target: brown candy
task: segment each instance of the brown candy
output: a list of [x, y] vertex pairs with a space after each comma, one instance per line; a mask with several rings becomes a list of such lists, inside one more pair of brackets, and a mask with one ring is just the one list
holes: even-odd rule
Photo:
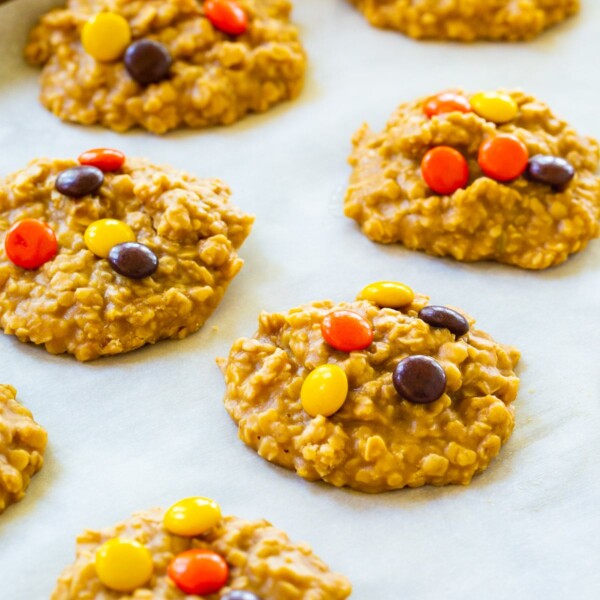
[[114, 246], [110, 251], [108, 257], [108, 261], [112, 268], [119, 274], [132, 279], [142, 279], [150, 276], [156, 272], [159, 263], [156, 255], [151, 249], [144, 245], [137, 242], [125, 242]]
[[469, 323], [461, 314], [453, 310], [443, 306], [425, 306], [418, 314], [419, 318], [428, 324], [432, 327], [441, 328], [446, 328], [457, 337], [465, 335], [469, 330]]
[[536, 155], [530, 158], [527, 169], [526, 175], [529, 180], [549, 185], [557, 189], [560, 189], [567, 185], [573, 178], [575, 174], [575, 169], [568, 161], [560, 157], [544, 155]]
[[421, 404], [428, 404], [436, 401], [444, 394], [446, 387], [446, 375], [439, 363], [429, 356], [417, 355], [407, 357], [398, 363], [393, 374], [393, 383], [396, 390], [401, 397], [412, 403]]
[[129, 74], [135, 81], [141, 85], [147, 85], [160, 82], [168, 77], [172, 63], [172, 58], [167, 48], [158, 42], [146, 39], [142, 39], [131, 44], [126, 51], [124, 59], [125, 66]]
[[76, 166], [61, 172], [58, 176], [55, 183], [55, 188], [61, 193], [69, 197], [76, 198], [80, 198], [97, 192], [104, 180], [104, 175], [102, 171], [96, 167], [92, 166]]

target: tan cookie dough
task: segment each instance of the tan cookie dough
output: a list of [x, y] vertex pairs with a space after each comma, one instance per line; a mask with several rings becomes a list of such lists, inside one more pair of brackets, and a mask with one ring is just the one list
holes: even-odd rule
[[[249, 16], [249, 28], [243, 35], [233, 37], [215, 29], [204, 15], [203, 2], [194, 0], [70, 0], [66, 8], [53, 10], [43, 17], [32, 33], [24, 54], [31, 64], [43, 67], [40, 97], [42, 104], [63, 120], [88, 125], [98, 123], [117, 131], [124, 131], [138, 125], [158, 134], [179, 127], [201, 127], [231, 124], [250, 112], [263, 112], [279, 102], [297, 97], [302, 89], [306, 63], [306, 58], [295, 27], [288, 21], [292, 6], [288, 0], [237, 0]], [[158, 41], [167, 47], [173, 59], [170, 78], [143, 88], [128, 75], [122, 59], [106, 63], [98, 62], [84, 51], [80, 40], [82, 27], [89, 18], [105, 9], [126, 17], [132, 29], [133, 40], [148, 39]]]
[[370, 23], [378, 27], [397, 30], [415, 39], [434, 39], [470, 42], [478, 39], [511, 41], [530, 40], [546, 29], [564, 20], [578, 12], [580, 5], [579, 0], [477, 0], [467, 1], [421, 0], [350, 0], [365, 16]]
[[4, 511], [9, 504], [20, 501], [24, 496], [32, 476], [42, 468], [43, 462], [43, 456], [47, 441], [47, 432], [33, 420], [32, 414], [16, 400], [16, 391], [12, 386], [0, 384], [0, 514]]
[[[6, 333], [16, 335], [21, 341], [44, 345], [53, 354], [69, 352], [82, 361], [129, 351], [165, 338], [180, 339], [198, 330], [219, 303], [229, 283], [243, 266], [236, 252], [250, 232], [254, 219], [230, 203], [230, 189], [219, 180], [197, 178], [183, 172], [153, 165], [142, 159], [129, 158], [117, 173], [105, 173], [99, 192], [79, 199], [69, 198], [55, 190], [56, 177], [63, 171], [77, 165], [75, 160], [37, 159], [24, 169], [0, 181], [0, 326]], [[92, 222], [105, 218], [121, 219], [132, 228], [138, 241], [151, 249], [159, 260], [155, 275], [137, 280], [118, 275], [106, 260], [93, 254], [84, 243], [84, 231]], [[51, 226], [58, 239], [58, 255], [38, 269], [28, 270], [18, 267], [7, 258], [4, 246], [5, 231], [22, 218], [38, 219]]]
[[[520, 357], [515, 349], [497, 343], [487, 334], [472, 327], [466, 335], [457, 337], [447, 329], [431, 327], [417, 315], [428, 303], [427, 296], [417, 295], [411, 303], [399, 309], [383, 308], [371, 301], [342, 302], [320, 301], [295, 308], [286, 313], [261, 313], [255, 337], [235, 341], [227, 360], [221, 363], [226, 383], [225, 407], [239, 427], [240, 438], [266, 460], [295, 471], [302, 477], [312, 481], [321, 479], [335, 486], [349, 486], [365, 492], [378, 492], [410, 486], [457, 484], [469, 484], [473, 475], [484, 470], [514, 429], [513, 405], [520, 382], [513, 371]], [[431, 404], [414, 404], [399, 396], [392, 382], [393, 373], [400, 360], [417, 355], [432, 357], [442, 367], [447, 379], [446, 392]], [[317, 367], [328, 364], [341, 366], [347, 377], [349, 390], [342, 408], [331, 416], [310, 417], [304, 409], [300, 397], [304, 381]], [[349, 310], [359, 314], [373, 325], [373, 342], [363, 351], [343, 352], [332, 348], [323, 338], [321, 326], [326, 315], [341, 310]]]
[[[347, 579], [341, 575], [330, 572], [327, 566], [313, 554], [308, 544], [293, 544], [285, 534], [265, 521], [250, 521], [231, 516], [223, 518], [215, 527], [205, 534], [190, 538], [171, 534], [163, 525], [164, 511], [159, 508], [135, 514], [126, 521], [101, 531], [86, 531], [77, 538], [77, 560], [63, 572], [50, 600], [183, 600], [202, 599], [219, 600], [232, 590], [244, 590], [254, 593], [264, 600], [343, 600], [350, 595], [351, 587]], [[120, 593], [107, 588], [99, 579], [94, 566], [96, 552], [103, 543], [115, 538], [134, 540], [145, 545], [153, 556], [154, 572], [149, 582], [131, 593]], [[218, 592], [208, 595], [187, 595], [177, 588], [166, 572], [174, 556], [192, 548], [207, 548], [221, 555], [229, 565], [229, 577], [226, 585]]]
[[[449, 256], [462, 261], [494, 260], [528, 269], [543, 269], [563, 262], [572, 254], [583, 250], [589, 241], [599, 235], [600, 204], [599, 149], [596, 141], [579, 135], [569, 124], [554, 115], [548, 106], [531, 96], [519, 91], [507, 92], [519, 106], [517, 118], [505, 124], [497, 125], [473, 112], [454, 112], [428, 118], [422, 111], [426, 98], [400, 105], [382, 132], [376, 134], [365, 124], [354, 135], [350, 160], [353, 170], [345, 199], [344, 213], [359, 224], [364, 234], [374, 241], [386, 244], [400, 242], [408, 248], [423, 250], [432, 255]], [[502, 134], [513, 135], [524, 143], [530, 155], [553, 155], [568, 160], [575, 169], [574, 178], [563, 191], [522, 177], [508, 183], [502, 183], [484, 176], [478, 163], [478, 151], [483, 141]], [[423, 157], [433, 146], [451, 146], [461, 152], [468, 162], [470, 173], [468, 186], [448, 196], [436, 194], [424, 183], [420, 168]]]

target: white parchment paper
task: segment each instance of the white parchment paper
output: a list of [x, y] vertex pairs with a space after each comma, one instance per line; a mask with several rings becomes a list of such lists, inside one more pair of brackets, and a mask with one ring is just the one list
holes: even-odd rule
[[[188, 495], [205, 495], [218, 499], [226, 513], [270, 520], [297, 540], [308, 540], [327, 563], [352, 578], [356, 600], [593, 599], [600, 598], [600, 472], [599, 281], [600, 241], [560, 267], [539, 274], [493, 264], [468, 265], [369, 242], [342, 213], [341, 198], [350, 171], [346, 164], [351, 135], [365, 120], [379, 129], [400, 101], [459, 85], [472, 90], [516, 86], [537, 94], [581, 131], [600, 138], [598, 57], [600, 53], [600, 2], [585, 0], [582, 14], [531, 43], [461, 45], [414, 42], [400, 35], [372, 29], [345, 0], [296, 0], [295, 15], [311, 58], [307, 86], [301, 99], [228, 128], [175, 133], [162, 138], [139, 131], [127, 135], [63, 124], [37, 104], [37, 71], [25, 65], [20, 56], [27, 32], [36, 18], [57, 0], [15, 0], [0, 8], [0, 174], [5, 175], [39, 156], [76, 156], [88, 147], [111, 146], [205, 176], [219, 176], [233, 187], [236, 203], [257, 216], [255, 229], [240, 253], [247, 263], [216, 312], [200, 332], [180, 342], [165, 342], [127, 355], [83, 364], [0, 335], [0, 381], [15, 385], [23, 402], [50, 433], [45, 467], [34, 479], [25, 500], [0, 516], [0, 600], [45, 600], [62, 568], [74, 559], [74, 537], [85, 528], [106, 527], [140, 509], [168, 504]], [[478, 318], [479, 326], [523, 353], [515, 435], [492, 466], [468, 488], [420, 489], [370, 496], [305, 482], [293, 474], [264, 462], [242, 444], [221, 402], [224, 386], [214, 358], [226, 354], [235, 337], [253, 334], [259, 310], [282, 310], [318, 298], [351, 299], [368, 281], [400, 279], [439, 303], [460, 306]]]

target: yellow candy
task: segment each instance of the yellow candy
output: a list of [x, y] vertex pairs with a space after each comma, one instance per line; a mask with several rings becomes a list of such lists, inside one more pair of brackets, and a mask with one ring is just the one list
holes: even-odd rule
[[366, 286], [359, 294], [358, 299], [367, 300], [381, 307], [398, 308], [408, 305], [413, 301], [415, 296], [413, 290], [404, 284], [399, 282], [387, 281], [381, 281]]
[[145, 546], [135, 541], [116, 538], [105, 542], [96, 552], [95, 565], [97, 576], [104, 585], [113, 590], [121, 592], [129, 592], [145, 585], [151, 579], [154, 569], [152, 556]]
[[125, 223], [115, 219], [101, 219], [90, 224], [87, 228], [84, 235], [84, 241], [89, 250], [99, 257], [106, 258], [113, 247], [118, 244], [128, 242], [132, 242], [136, 240], [135, 232]]
[[470, 102], [474, 112], [481, 117], [494, 123], [501, 124], [509, 122], [516, 118], [519, 109], [517, 103], [509, 95], [500, 93], [491, 92], [487, 93], [483, 92], [475, 95], [471, 98]]
[[321, 415], [327, 417], [332, 415], [338, 411], [342, 406], [346, 399], [348, 391], [348, 382], [346, 374], [338, 365], [326, 364], [316, 368], [308, 375], [303, 383], [301, 390], [301, 401], [304, 409], [312, 418]]
[[82, 44], [86, 52], [98, 61], [105, 62], [109, 62], [117, 60], [121, 57], [131, 42], [131, 30], [128, 21], [123, 17], [117, 14], [108, 12], [102, 12], [89, 19], [83, 26], [81, 37]]
[[164, 526], [170, 533], [181, 536], [194, 537], [202, 534], [215, 526], [222, 518], [220, 507], [217, 503], [210, 499], [202, 497], [192, 497], [180, 501], [170, 507], [166, 513], [164, 519]]

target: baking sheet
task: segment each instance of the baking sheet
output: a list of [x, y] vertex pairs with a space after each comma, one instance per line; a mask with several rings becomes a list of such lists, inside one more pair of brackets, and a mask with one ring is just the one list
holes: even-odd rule
[[[88, 147], [111, 146], [205, 176], [220, 176], [233, 187], [235, 203], [257, 215], [255, 229], [240, 253], [247, 263], [216, 312], [200, 332], [179, 342], [163, 342], [127, 355], [82, 365], [68, 357], [56, 357], [7, 336], [0, 336], [0, 381], [16, 385], [20, 397], [50, 434], [45, 467], [34, 479], [25, 500], [0, 516], [0, 600], [46, 600], [62, 568], [74, 559], [74, 537], [83, 529], [110, 525], [139, 509], [169, 504], [188, 495], [203, 495], [217, 498], [225, 512], [251, 518], [266, 517], [296, 540], [308, 540], [326, 563], [351, 577], [356, 600], [466, 599], [595, 599], [600, 597], [600, 474], [599, 281], [600, 241], [562, 266], [539, 274], [493, 264], [465, 265], [367, 241], [341, 212], [351, 134], [365, 120], [379, 129], [400, 101], [459, 85], [471, 90], [520, 86], [544, 99], [582, 131], [599, 138], [597, 57], [600, 53], [600, 3], [588, 0], [581, 15], [527, 45], [482, 44], [467, 46], [417, 42], [369, 27], [344, 0], [297, 0], [295, 14], [311, 59], [306, 89], [301, 99], [228, 128], [172, 134], [162, 138], [139, 132], [121, 136], [101, 129], [64, 125], [37, 104], [37, 71], [22, 63], [21, 52], [27, 32], [36, 17], [57, 0], [16, 0], [0, 9], [0, 174], [17, 170], [35, 156], [76, 156]], [[253, 334], [260, 309], [281, 310], [318, 298], [350, 299], [369, 281], [396, 278], [431, 296], [434, 302], [460, 306], [478, 318], [479, 327], [523, 351], [516, 433], [494, 464], [468, 488], [420, 489], [370, 496], [305, 482], [293, 474], [264, 462], [237, 440], [236, 430], [222, 406], [223, 381], [213, 359], [226, 354], [235, 337]]]

